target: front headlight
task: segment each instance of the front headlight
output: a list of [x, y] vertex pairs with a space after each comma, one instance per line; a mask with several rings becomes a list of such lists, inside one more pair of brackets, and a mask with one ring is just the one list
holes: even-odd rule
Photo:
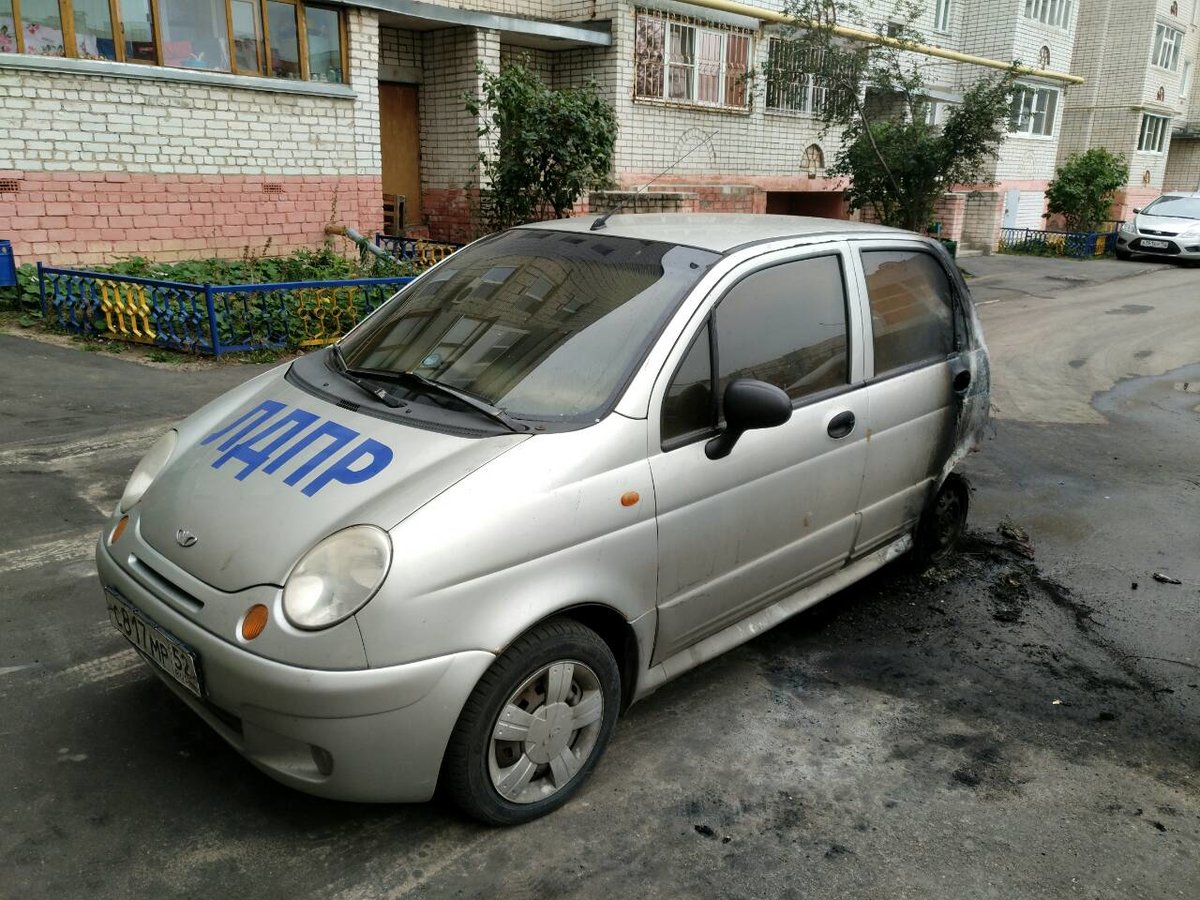
[[161, 437], [140, 460], [128, 482], [119, 504], [120, 512], [126, 512], [138, 502], [165, 466], [173, 453], [177, 442], [177, 432], [171, 429]]
[[1132, 234], [1136, 232], [1135, 224], [1131, 221], [1124, 221], [1120, 226], [1119, 230], [1124, 233], [1128, 234]]
[[286, 580], [283, 593], [283, 611], [289, 622], [300, 629], [315, 630], [334, 625], [357, 612], [378, 590], [389, 570], [392, 550], [390, 538], [386, 532], [374, 526], [360, 525], [347, 528], [322, 540], [302, 557]]

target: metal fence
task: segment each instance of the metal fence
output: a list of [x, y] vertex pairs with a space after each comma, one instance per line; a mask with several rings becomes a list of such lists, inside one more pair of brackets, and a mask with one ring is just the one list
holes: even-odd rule
[[1069, 232], [1019, 228], [1001, 228], [999, 249], [1004, 252], [1076, 258], [1088, 258], [1112, 255], [1116, 245], [1117, 235], [1115, 227], [1111, 232]]
[[442, 261], [464, 245], [445, 242], [435, 242], [424, 239], [398, 236], [391, 236], [381, 233], [375, 233], [375, 245], [383, 249], [396, 259], [414, 263], [422, 268], [431, 266]]
[[333, 342], [413, 279], [404, 277], [232, 285], [201, 285], [38, 265], [42, 312], [45, 319], [77, 333], [213, 355], [239, 351], [317, 346]]

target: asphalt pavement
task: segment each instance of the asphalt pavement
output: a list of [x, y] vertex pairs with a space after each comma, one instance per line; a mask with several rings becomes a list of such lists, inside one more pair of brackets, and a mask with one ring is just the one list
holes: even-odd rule
[[996, 257], [964, 259], [993, 353], [994, 432], [964, 466], [974, 486], [971, 536], [958, 558], [919, 577], [894, 566], [661, 689], [622, 718], [605, 760], [579, 796], [560, 812], [519, 829], [493, 830], [464, 821], [447, 805], [369, 806], [318, 801], [277, 785], [249, 766], [160, 685], [108, 623], [90, 556], [95, 534], [141, 452], [171, 423], [264, 367], [149, 368], [126, 359], [0, 334], [0, 491], [7, 513], [0, 526], [0, 897], [584, 897], [1195, 898], [1200, 890], [1200, 503], [1200, 272], [1149, 264], [1081, 263]]

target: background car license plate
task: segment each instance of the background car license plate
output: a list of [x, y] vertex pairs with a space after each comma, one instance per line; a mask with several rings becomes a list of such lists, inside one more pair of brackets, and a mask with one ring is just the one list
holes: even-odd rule
[[179, 640], [130, 605], [112, 591], [106, 589], [106, 597], [110, 621], [128, 640], [154, 663], [198, 698], [202, 696], [196, 654]]
[[1164, 249], [1169, 248], [1169, 242], [1149, 239], [1142, 239], [1140, 243], [1142, 247]]

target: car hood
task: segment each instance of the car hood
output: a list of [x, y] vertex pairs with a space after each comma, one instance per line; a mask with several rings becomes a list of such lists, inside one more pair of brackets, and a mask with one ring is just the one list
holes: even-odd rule
[[1188, 218], [1180, 218], [1165, 216], [1156, 216], [1152, 214], [1137, 214], [1135, 218], [1135, 225], [1139, 232], [1148, 230], [1156, 232], [1165, 232], [1172, 236], [1183, 233], [1200, 234], [1200, 221]]
[[139, 534], [153, 549], [199, 579], [225, 592], [262, 584], [280, 585], [299, 558], [323, 537], [350, 525], [373, 524], [388, 530], [461, 479], [529, 437], [515, 434], [476, 438], [444, 434], [348, 410], [315, 397], [286, 382], [278, 369], [216, 401], [179, 426], [179, 441], [173, 456], [137, 505]]

